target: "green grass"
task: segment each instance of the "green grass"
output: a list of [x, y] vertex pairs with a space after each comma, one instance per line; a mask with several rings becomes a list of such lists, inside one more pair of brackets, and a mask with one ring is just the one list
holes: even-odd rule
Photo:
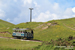
[[14, 27], [26, 28], [34, 28], [38, 26], [39, 26], [40, 23], [40, 25], [44, 23], [40, 22], [28, 22], [26, 23], [22, 23], [18, 24], [15, 26]]
[[8, 49], [6, 50], [10, 49], [8, 50], [13, 49], [20, 50], [18, 49], [23, 50], [30, 50], [35, 47], [41, 44], [41, 42], [37, 42], [25, 41], [18, 40], [8, 39], [0, 38], [0, 49], [4, 49], [2, 50], [6, 49], [4, 50]]
[[[8, 32], [12, 33], [12, 29], [14, 25], [15, 27], [15, 25], [6, 21], [4, 21], [0, 19], [0, 32], [10, 31]], [[8, 29], [7, 30], [7, 28], [8, 28]]]
[[[36, 33], [34, 35], [35, 37], [33, 38], [38, 39], [43, 41], [48, 41], [52, 39], [54, 40], [56, 40], [56, 39], [61, 37], [61, 38], [65, 38], [71, 35], [75, 36], [75, 30], [73, 30], [65, 26], [64, 26], [64, 24], [62, 23], [68, 24], [67, 26], [69, 25], [69, 27], [72, 27], [72, 25], [69, 25], [72, 22], [73, 26], [75, 21], [75, 18], [74, 19], [72, 19], [73, 21], [70, 21], [70, 19], [68, 19], [66, 20], [65, 18], [64, 20], [53, 20], [53, 21], [50, 21], [50, 22], [54, 22], [54, 21], [57, 22], [60, 25], [50, 26], [48, 29], [42, 30], [42, 29], [39, 29], [34, 31]], [[70, 23], [68, 21], [70, 21]], [[65, 20], [65, 21], [64, 21]], [[74, 22], [73, 21], [74, 21]], [[49, 23], [49, 22], [48, 23]], [[68, 23], [67, 22], [68, 22]], [[66, 36], [65, 36], [66, 35]]]
[[10, 23], [6, 21], [4, 21], [0, 19], [0, 28], [9, 27], [13, 26], [15, 24]]
[[[51, 42], [43, 42], [41, 46], [40, 44], [39, 46], [34, 48], [33, 50], [71, 50], [75, 50], [75, 40], [73, 36], [68, 36], [71, 37], [72, 37], [72, 39], [68, 38], [61, 39], [59, 40], [60, 39], [54, 40], [49, 41]], [[63, 48], [63, 46], [64, 46], [64, 47]], [[68, 49], [66, 49], [66, 48], [67, 48]]]
[[12, 37], [12, 34], [4, 33], [0, 33], [0, 36], [3, 37]]
[[[68, 47], [63, 48], [62, 46], [60, 49], [59, 47], [56, 47], [52, 45], [42, 45], [42, 46], [38, 46], [38, 47], [36, 47], [34, 50], [72, 50], [72, 49], [69, 48]], [[75, 50], [75, 47], [73, 47], [73, 50]], [[71, 47], [72, 48], [72, 47]], [[67, 48], [67, 49], [66, 49]]]

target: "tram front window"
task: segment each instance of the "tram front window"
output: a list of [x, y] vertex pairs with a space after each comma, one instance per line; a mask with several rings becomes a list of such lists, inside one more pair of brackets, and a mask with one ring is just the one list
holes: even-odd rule
[[33, 34], [33, 30], [31, 30], [32, 35]]

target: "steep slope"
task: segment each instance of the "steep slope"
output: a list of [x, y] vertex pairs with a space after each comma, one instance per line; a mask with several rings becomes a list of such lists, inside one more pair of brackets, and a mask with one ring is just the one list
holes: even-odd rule
[[0, 19], [0, 32], [8, 31], [11, 32], [11, 30], [14, 25], [15, 24], [10, 23], [6, 21], [4, 21]]
[[15, 25], [6, 21], [4, 21], [0, 19], [0, 28], [5, 27], [9, 27]]
[[[73, 28], [75, 27], [73, 27], [75, 24], [75, 18], [69, 18], [71, 19], [66, 19], [58, 20], [48, 21], [48, 23], [54, 23], [54, 22], [58, 24], [56, 25], [50, 26], [49, 28], [44, 30], [40, 29], [38, 30], [39, 32], [34, 31], [36, 32], [35, 37], [37, 39], [45, 41], [50, 41], [48, 40], [54, 39], [54, 40], [58, 38], [65, 38], [71, 35], [75, 36], [75, 30]], [[65, 24], [65, 25], [64, 26], [64, 24]]]

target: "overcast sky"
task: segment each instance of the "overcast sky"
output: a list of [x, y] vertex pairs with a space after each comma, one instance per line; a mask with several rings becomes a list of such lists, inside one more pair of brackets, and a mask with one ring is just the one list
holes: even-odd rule
[[31, 7], [35, 9], [32, 11], [33, 13], [32, 17], [33, 16], [32, 20], [35, 22], [46, 22], [50, 20], [59, 19], [70, 18], [75, 17], [75, 0], [0, 0], [0, 19], [7, 21], [12, 23], [17, 24], [25, 22], [29, 22], [30, 20], [30, 12], [29, 8]]

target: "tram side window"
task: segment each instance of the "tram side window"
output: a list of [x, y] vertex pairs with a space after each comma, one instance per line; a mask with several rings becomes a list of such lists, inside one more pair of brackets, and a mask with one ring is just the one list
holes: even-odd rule
[[25, 33], [23, 31], [18, 30], [16, 31], [13, 32], [20, 33]]
[[19, 33], [22, 33], [24, 31], [19, 31]]
[[22, 31], [21, 32], [22, 34]]
[[21, 33], [24, 33], [24, 31], [21, 31]]

